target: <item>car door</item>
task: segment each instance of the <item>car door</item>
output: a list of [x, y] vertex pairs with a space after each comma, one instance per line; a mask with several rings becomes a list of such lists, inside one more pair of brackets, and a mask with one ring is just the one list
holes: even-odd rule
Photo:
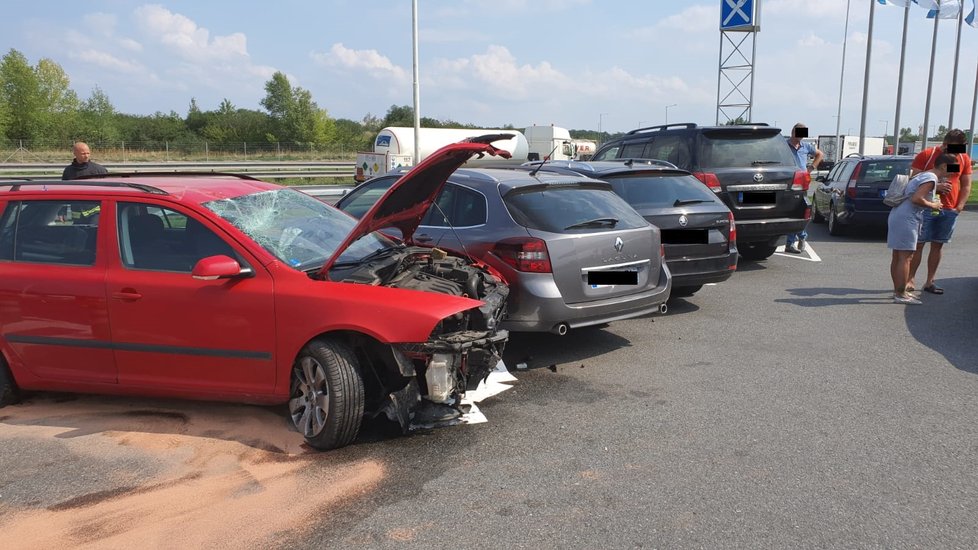
[[846, 188], [849, 181], [859, 160], [857, 159], [850, 159], [845, 161], [833, 179], [829, 182], [829, 191], [831, 206], [825, 211], [834, 210], [837, 216], [845, 213], [845, 198]]
[[[109, 311], [120, 385], [179, 389], [202, 394], [232, 394], [271, 393], [276, 381], [274, 354], [275, 332], [273, 298], [274, 286], [270, 274], [218, 227], [199, 214], [176, 206], [134, 201], [118, 203], [113, 219], [118, 245], [108, 269], [107, 280]], [[199, 259], [216, 255], [230, 256], [252, 271], [252, 276], [227, 279], [199, 280], [191, 277], [191, 270]]]
[[816, 203], [816, 207], [819, 212], [826, 213], [828, 209], [831, 195], [831, 183], [838, 174], [845, 164], [844, 160], [835, 164], [825, 177], [824, 181], [820, 181], [813, 195], [813, 199]]
[[435, 203], [427, 212], [412, 240], [419, 244], [448, 249], [462, 254], [475, 252], [468, 249], [472, 244], [492, 240], [486, 223], [488, 215], [487, 206], [487, 198], [480, 192], [469, 187], [447, 182]]
[[100, 239], [102, 202], [73, 198], [45, 199], [12, 201], [3, 207], [0, 223], [0, 334], [16, 360], [47, 387], [73, 388], [71, 382], [115, 384], [116, 368], [112, 351], [105, 287], [106, 265], [105, 238]]

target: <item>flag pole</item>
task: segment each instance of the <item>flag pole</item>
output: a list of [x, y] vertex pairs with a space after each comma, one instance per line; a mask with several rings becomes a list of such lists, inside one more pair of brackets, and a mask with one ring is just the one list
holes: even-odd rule
[[842, 148], [840, 142], [841, 113], [843, 93], [843, 88], [845, 69], [846, 50], [850, 7], [850, 0], [847, 0], [846, 20], [845, 22], [841, 69], [840, 73], [839, 96], [837, 115], [837, 121], [835, 141], [835, 158], [830, 160], [836, 161], [840, 160], [842, 156]]
[[924, 124], [922, 142], [922, 150], [927, 148], [928, 136], [929, 113], [931, 100], [933, 81], [936, 47], [940, 7], [940, 0], [937, 0], [937, 8], [934, 20], [934, 28], [932, 42], [932, 47], [930, 61], [929, 73], [925, 103]]
[[902, 98], [902, 89], [904, 78], [905, 59], [907, 39], [908, 23], [910, 8], [910, 2], [906, 2], [905, 9], [901, 49], [901, 55], [899, 71], [896, 104], [896, 110], [894, 120], [894, 145], [893, 154], [899, 155], [899, 142], [901, 130], [900, 125], [900, 117]]
[[958, 72], [958, 67], [962, 26], [963, 22], [964, 1], [960, 0], [958, 8], [959, 8], [957, 27], [957, 33], [952, 82], [951, 91], [950, 106], [947, 130], [953, 129], [953, 120], [955, 105], [955, 100]]
[[971, 119], [970, 124], [969, 135], [968, 152], [969, 156], [973, 156], [972, 154], [974, 150], [974, 139], [976, 116], [976, 110], [978, 110], [978, 63], [976, 63], [976, 71], [975, 86]]
[[873, 26], [876, 0], [871, 0], [870, 5], [869, 25], [867, 41], [867, 46], [865, 70], [860, 131], [859, 155], [863, 156], [865, 149], [866, 122], [868, 103], [868, 92], [870, 73]]

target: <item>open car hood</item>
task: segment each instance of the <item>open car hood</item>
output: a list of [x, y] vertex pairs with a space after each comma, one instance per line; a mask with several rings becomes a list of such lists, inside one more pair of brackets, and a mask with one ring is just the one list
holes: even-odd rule
[[378, 201], [367, 211], [320, 270], [320, 276], [327, 277], [329, 270], [345, 250], [361, 237], [383, 228], [392, 227], [399, 229], [404, 241], [409, 242], [422, 219], [441, 191], [450, 175], [474, 155], [481, 157], [486, 154], [510, 158], [510, 152], [491, 146], [492, 142], [513, 138], [515, 134], [490, 134], [471, 138], [446, 146], [434, 152], [394, 183]]

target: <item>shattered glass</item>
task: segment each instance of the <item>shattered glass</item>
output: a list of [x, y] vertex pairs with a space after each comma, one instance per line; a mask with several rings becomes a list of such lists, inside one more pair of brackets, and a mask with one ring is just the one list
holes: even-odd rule
[[[203, 205], [232, 224], [284, 263], [299, 270], [306, 270], [320, 266], [333, 255], [338, 247], [356, 224], [356, 220], [310, 196], [291, 189], [278, 189], [207, 202]], [[355, 261], [367, 255], [393, 246], [393, 242], [376, 232], [357, 240], [339, 257], [339, 261]]]

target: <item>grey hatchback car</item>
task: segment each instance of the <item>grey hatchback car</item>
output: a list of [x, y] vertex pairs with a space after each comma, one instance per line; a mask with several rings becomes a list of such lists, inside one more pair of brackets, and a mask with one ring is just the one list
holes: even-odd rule
[[[646, 221], [605, 182], [580, 175], [534, 174], [512, 169], [457, 169], [449, 178], [433, 206], [426, 213], [411, 240], [469, 255], [496, 269], [511, 286], [503, 326], [510, 331], [567, 333], [568, 329], [596, 325], [657, 312], [664, 313], [671, 290], [671, 275], [665, 262], [660, 230]], [[371, 179], [345, 195], [335, 206], [355, 217], [362, 216], [404, 172]]]
[[660, 228], [668, 267], [673, 278], [672, 297], [689, 296], [700, 290], [704, 284], [721, 282], [730, 278], [737, 268], [736, 226], [732, 212], [715, 193], [690, 173], [664, 161], [636, 159], [613, 161], [597, 161], [585, 162], [564, 160], [526, 163], [524, 169], [580, 174], [609, 182], [617, 194], [623, 198], [652, 224]]

